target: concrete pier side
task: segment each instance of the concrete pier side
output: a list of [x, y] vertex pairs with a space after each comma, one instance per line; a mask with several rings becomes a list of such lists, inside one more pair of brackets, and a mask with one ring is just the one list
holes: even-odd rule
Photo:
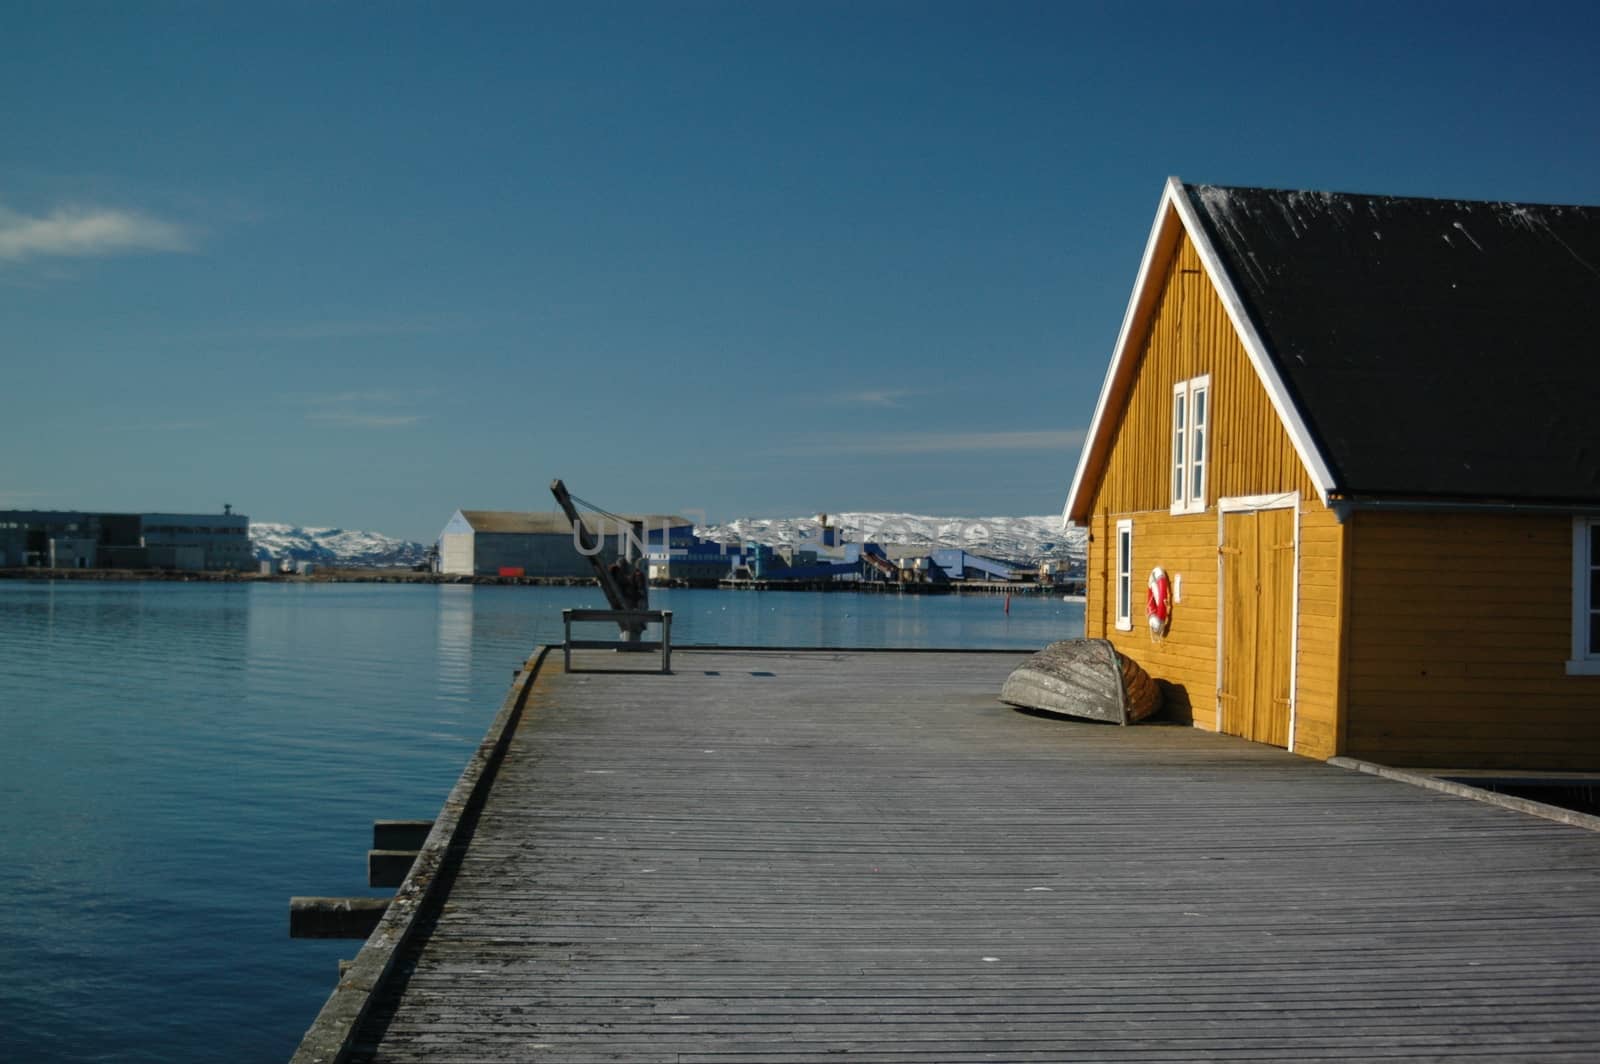
[[[1016, 712], [995, 697], [1020, 654], [673, 650], [673, 674], [562, 673], [558, 654], [536, 670], [472, 812], [437, 865], [418, 859], [439, 881], [372, 980], [343, 1044], [317, 1060], [402, 1061], [871, 1061], [1600, 1060], [1600, 834], [1184, 727], [1079, 723]], [[428, 843], [450, 830], [445, 810]]]

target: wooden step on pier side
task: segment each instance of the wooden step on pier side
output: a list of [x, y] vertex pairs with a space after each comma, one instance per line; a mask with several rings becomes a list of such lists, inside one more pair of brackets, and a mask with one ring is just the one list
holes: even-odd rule
[[1186, 727], [1079, 723], [1013, 711], [994, 697], [1021, 654], [703, 650], [678, 648], [669, 674], [563, 673], [558, 652], [529, 663], [382, 920], [302, 1044], [297, 1061], [949, 1062], [982, 1061], [1592, 1061], [1600, 1058], [1600, 834]]

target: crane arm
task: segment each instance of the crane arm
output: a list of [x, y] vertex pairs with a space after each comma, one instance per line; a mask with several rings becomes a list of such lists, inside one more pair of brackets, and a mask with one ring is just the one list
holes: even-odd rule
[[594, 570], [598, 582], [612, 610], [622, 610], [630, 608], [621, 588], [600, 557], [601, 538], [597, 533], [593, 533], [582, 520], [570, 495], [561, 479], [557, 478], [551, 482], [550, 489], [561, 509], [573, 525], [575, 538], [582, 545], [582, 551]]
[[[576, 540], [593, 568], [597, 581], [611, 608], [620, 611], [644, 610], [648, 608], [648, 588], [643, 568], [636, 568], [625, 560], [621, 562], [619, 572], [613, 573], [600, 558], [601, 536], [592, 532], [583, 522], [573, 499], [560, 478], [551, 481], [550, 488], [563, 512], [572, 523]], [[644, 621], [619, 621], [619, 626], [628, 642], [640, 642], [644, 628]]]

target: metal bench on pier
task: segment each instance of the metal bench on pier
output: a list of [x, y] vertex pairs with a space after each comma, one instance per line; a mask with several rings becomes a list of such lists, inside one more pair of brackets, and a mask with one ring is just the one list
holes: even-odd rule
[[[672, 612], [668, 610], [634, 610], [564, 609], [562, 613], [564, 629], [563, 659], [565, 672], [597, 670], [574, 670], [572, 663], [572, 650], [595, 649], [625, 651], [661, 651], [661, 674], [669, 673], [671, 656], [671, 624]], [[573, 639], [572, 627], [575, 622], [604, 622], [616, 624], [625, 636], [621, 639]], [[657, 622], [661, 627], [661, 639], [653, 641], [640, 639], [646, 625]]]

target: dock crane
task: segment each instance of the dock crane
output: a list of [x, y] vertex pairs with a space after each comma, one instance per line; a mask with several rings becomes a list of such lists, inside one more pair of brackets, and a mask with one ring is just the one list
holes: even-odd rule
[[[585, 524], [572, 497], [560, 478], [551, 481], [550, 489], [558, 504], [573, 526], [575, 539], [594, 570], [597, 581], [611, 609], [619, 611], [640, 611], [648, 609], [648, 583], [641, 558], [638, 562], [627, 556], [632, 547], [625, 547], [624, 555], [609, 568], [600, 556], [603, 537]], [[629, 643], [641, 641], [644, 628], [643, 621], [617, 621], [624, 638]], [[630, 541], [624, 534], [621, 538], [626, 546]], [[585, 504], [604, 514], [591, 504]]]

